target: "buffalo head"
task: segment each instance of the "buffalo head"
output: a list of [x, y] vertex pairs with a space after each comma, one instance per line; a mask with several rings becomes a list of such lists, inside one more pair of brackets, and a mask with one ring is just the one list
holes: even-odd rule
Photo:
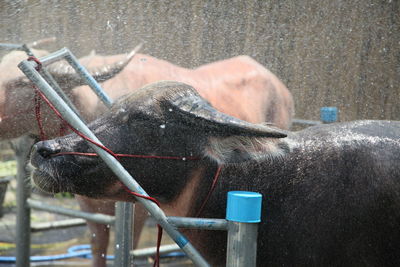
[[[283, 131], [269, 125], [260, 125], [248, 123], [219, 112], [200, 96], [194, 88], [183, 83], [171, 82], [162, 82], [149, 85], [117, 101], [109, 112], [89, 125], [91, 129], [104, 145], [115, 153], [148, 156], [148, 155], [181, 157], [179, 159], [121, 158], [121, 163], [150, 194], [166, 202], [172, 199], [179, 193], [194, 174], [217, 164], [232, 163], [261, 155], [263, 150], [270, 149], [278, 138], [287, 136]], [[34, 168], [32, 174], [33, 181], [41, 189], [51, 192], [67, 191], [92, 197], [106, 197], [116, 199], [126, 199], [127, 195], [113, 173], [100, 158], [66, 154], [62, 152], [93, 152], [86, 142], [76, 135], [72, 134], [64, 137], [37, 143], [34, 147], [30, 162]], [[271, 142], [259, 142], [258, 138], [269, 138]], [[188, 160], [194, 157], [198, 160]], [[224, 139], [225, 143], [217, 140]]]

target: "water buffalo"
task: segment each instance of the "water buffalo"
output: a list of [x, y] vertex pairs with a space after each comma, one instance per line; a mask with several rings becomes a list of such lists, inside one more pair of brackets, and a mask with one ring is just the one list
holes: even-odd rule
[[[227, 192], [233, 190], [248, 190], [263, 193], [262, 221], [259, 229], [257, 261], [260, 266], [400, 266], [400, 167], [400, 122], [388, 121], [359, 121], [317, 126], [297, 132], [287, 132], [268, 125], [247, 123], [217, 111], [190, 86], [174, 82], [162, 82], [149, 85], [119, 100], [108, 113], [88, 125], [105, 145], [115, 153], [183, 157], [194, 156], [199, 160], [178, 160], [135, 158], [120, 158], [121, 162], [151, 196], [157, 198], [168, 215], [195, 216], [207, 194], [218, 165], [223, 167], [216, 187], [203, 211], [203, 217], [224, 218]], [[100, 158], [68, 154], [68, 152], [94, 152], [78, 135], [72, 134], [64, 137], [37, 143], [31, 155], [32, 179], [37, 186], [48, 192], [58, 192], [67, 191], [95, 198], [135, 201], [134, 197], [127, 192], [113, 173]], [[224, 264], [226, 241], [226, 232], [187, 231], [187, 235], [214, 267]]]
[[[248, 56], [240, 56], [204, 65], [194, 69], [188, 69], [177, 66], [166, 61], [142, 54], [137, 54], [131, 61], [118, 75], [102, 84], [107, 94], [114, 99], [133, 91], [148, 83], [163, 80], [173, 80], [185, 82], [195, 87], [197, 91], [219, 110], [235, 117], [255, 123], [269, 121], [284, 129], [290, 128], [294, 110], [292, 97], [289, 91], [277, 77], [264, 67]], [[38, 134], [39, 130], [34, 115], [33, 97], [30, 83], [24, 87], [20, 87], [20, 77], [7, 85], [7, 91], [1, 86], [0, 95], [0, 116], [3, 120], [0, 124], [0, 140], [9, 137], [16, 137], [23, 133], [31, 133]], [[107, 109], [88, 87], [84, 86], [71, 89], [74, 84], [70, 83], [62, 86], [87, 122], [96, 118]], [[109, 227], [89, 222], [89, 226], [93, 234], [92, 246], [94, 256], [93, 267], [105, 266], [105, 259], [100, 255], [106, 255]], [[83, 196], [75, 195], [82, 209], [86, 211], [114, 214], [114, 202], [89, 199]], [[82, 64], [90, 68], [113, 64], [124, 59], [125, 55], [104, 56], [96, 55], [90, 55], [79, 60]], [[59, 121], [51, 119], [50, 114], [46, 113], [42, 116], [46, 119], [46, 137], [54, 137], [59, 134], [60, 126]], [[144, 216], [135, 216], [135, 225], [136, 241], [144, 220], [137, 220]], [[145, 214], [143, 210], [138, 206], [137, 213]], [[14, 94], [14, 98], [6, 97]]]

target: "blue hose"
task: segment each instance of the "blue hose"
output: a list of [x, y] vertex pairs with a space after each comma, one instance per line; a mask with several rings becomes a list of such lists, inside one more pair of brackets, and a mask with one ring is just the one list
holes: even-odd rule
[[[82, 245], [76, 245], [69, 248], [68, 249], [68, 253], [70, 254], [79, 253], [79, 251], [89, 251], [89, 253], [81, 255], [82, 256], [76, 256], [78, 257], [90, 259], [92, 258], [92, 255], [90, 251], [91, 247], [92, 246], [88, 244], [84, 244]], [[105, 258], [108, 260], [114, 260], [114, 256], [113, 255], [109, 255]]]
[[[31, 262], [37, 262], [52, 261], [68, 259], [73, 258], [79, 258], [92, 259], [91, 249], [90, 251], [91, 246], [88, 244], [84, 244], [82, 245], [76, 245], [69, 248], [68, 249], [66, 254], [51, 255], [45, 256], [31, 256], [30, 259]], [[0, 263], [16, 263], [16, 257], [8, 256], [0, 256]], [[181, 257], [186, 255], [180, 252], [173, 252], [163, 256], [166, 257]], [[110, 255], [105, 258], [108, 260], [113, 260], [115, 256]]]
[[[71, 253], [54, 255], [42, 256], [31, 256], [29, 261], [34, 262], [51, 261], [60, 260], [78, 257], [86, 257], [87, 255], [91, 255], [91, 251], [89, 250], [82, 250], [84, 251], [80, 251]], [[0, 262], [7, 263], [12, 263], [16, 262], [16, 257], [8, 256], [0, 256]]]
[[[73, 246], [68, 249], [68, 253], [64, 254], [53, 255], [43, 256], [31, 256], [30, 258], [30, 262], [37, 262], [52, 261], [68, 259], [73, 258], [84, 258], [91, 259], [92, 257], [91, 251], [90, 249], [90, 245], [76, 245], [78, 246]], [[0, 256], [0, 263], [12, 263], [16, 262], [16, 257], [8, 256]], [[110, 255], [111, 256], [107, 256], [107, 259], [114, 259], [114, 256]]]

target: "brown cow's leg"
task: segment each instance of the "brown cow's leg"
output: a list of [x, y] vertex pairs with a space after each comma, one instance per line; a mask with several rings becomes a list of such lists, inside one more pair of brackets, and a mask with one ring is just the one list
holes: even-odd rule
[[87, 222], [87, 224], [90, 230], [92, 236], [91, 237], [92, 262], [92, 266], [95, 267], [106, 267], [106, 261], [107, 249], [109, 241], [109, 229], [110, 228], [105, 225], [95, 223], [91, 222]]
[[[91, 242], [93, 258], [92, 261], [92, 267], [106, 267], [106, 261], [107, 249], [109, 241], [109, 226], [88, 221], [87, 223], [91, 234]], [[114, 215], [115, 211], [115, 202], [111, 201], [104, 201], [95, 199], [91, 199], [80, 195], [76, 195], [75, 197], [83, 211], [95, 213], [101, 213], [109, 215]]]
[[133, 244], [133, 248], [137, 248], [137, 247], [139, 243], [140, 235], [144, 226], [144, 224], [148, 216], [148, 213], [144, 207], [139, 203], [138, 202], [135, 206], [134, 219], [134, 231]]
[[[93, 257], [92, 264], [93, 267], [106, 267], [106, 259], [107, 251], [109, 240], [109, 230], [110, 228], [106, 225], [90, 222], [88, 220], [87, 224], [89, 228], [91, 235], [91, 244]], [[82, 210], [87, 212], [100, 213], [111, 215], [115, 215], [115, 202], [103, 200], [93, 199], [78, 195], [75, 196]], [[133, 248], [136, 248], [139, 242], [140, 235], [147, 217], [148, 217], [147, 212], [141, 204], [136, 204], [135, 208], [134, 223], [134, 231]]]

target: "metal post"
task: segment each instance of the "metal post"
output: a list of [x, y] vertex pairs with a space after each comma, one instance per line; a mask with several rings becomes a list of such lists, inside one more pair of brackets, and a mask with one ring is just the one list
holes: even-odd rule
[[[17, 258], [16, 265], [18, 267], [30, 267], [30, 232], [31, 228], [30, 221], [30, 209], [28, 205], [27, 200], [30, 195], [31, 188], [30, 181], [27, 177], [28, 177], [25, 164], [25, 160], [17, 160], [17, 203], [16, 232], [16, 254]], [[22, 159], [26, 159], [30, 150], [25, 149], [25, 146], [31, 146], [34, 144], [35, 140], [27, 136], [20, 138], [19, 142], [13, 147], [16, 153], [16, 157]]]
[[[36, 84], [49, 100], [72, 126], [93, 140], [97, 143], [102, 144], [98, 139], [90, 130], [63, 101], [48, 84], [38, 73], [35, 69], [37, 63], [24, 60], [18, 66], [30, 80]], [[200, 266], [210, 266], [193, 246], [189, 242], [186, 237], [179, 232], [167, 222], [167, 218], [161, 209], [154, 203], [139, 197], [137, 200], [142, 203], [149, 212], [169, 235], [182, 249], [195, 265]], [[126, 186], [131, 190], [142, 195], [148, 196], [144, 190], [123, 167], [120, 162], [107, 152], [93, 144], [89, 142], [89, 144]]]
[[134, 206], [129, 203], [123, 202], [117, 202], [116, 205], [115, 215], [116, 219], [115, 228], [115, 240], [116, 238], [114, 255], [115, 253], [114, 267], [126, 267], [131, 266], [130, 261], [130, 252], [132, 243], [132, 239], [133, 233], [132, 234], [133, 212]]
[[256, 266], [257, 246], [257, 240], [258, 224], [261, 220], [261, 206], [262, 196], [258, 193], [242, 191], [232, 191], [228, 193], [227, 212], [226, 218], [228, 221], [228, 232], [227, 255], [227, 259], [226, 266], [233, 267], [252, 267]]

